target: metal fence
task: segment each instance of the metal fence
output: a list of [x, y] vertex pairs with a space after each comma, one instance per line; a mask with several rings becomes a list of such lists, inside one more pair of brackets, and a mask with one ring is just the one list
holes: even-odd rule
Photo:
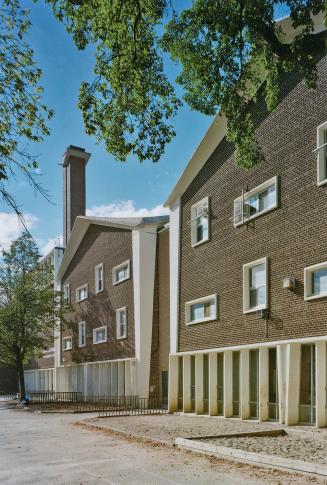
[[32, 391], [26, 393], [26, 397], [30, 403], [61, 403], [59, 404], [68, 403], [79, 403], [82, 399], [82, 392], [66, 392], [44, 391]]
[[159, 397], [142, 398], [135, 396], [127, 400], [125, 407], [122, 404], [119, 408], [109, 405], [111, 404], [104, 404], [100, 410], [99, 408], [99, 417], [107, 417], [121, 415], [138, 415], [161, 414], [165, 414], [168, 412], [165, 400]]
[[81, 400], [74, 404], [74, 412], [76, 413], [99, 412], [103, 412], [109, 409], [116, 412], [116, 414], [123, 414], [133, 406], [133, 400], [136, 398], [133, 396], [82, 396]]
[[18, 398], [17, 394], [0, 394], [0, 402], [2, 401], [6, 401], [17, 400]]

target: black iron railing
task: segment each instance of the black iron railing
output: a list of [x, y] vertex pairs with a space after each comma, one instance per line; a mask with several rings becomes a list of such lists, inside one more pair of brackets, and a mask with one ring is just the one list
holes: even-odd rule
[[0, 402], [3, 401], [17, 400], [18, 398], [17, 394], [1, 394], [0, 392]]
[[99, 411], [99, 417], [107, 417], [121, 415], [139, 415], [160, 414], [164, 414], [168, 412], [167, 409], [166, 400], [160, 397], [142, 398], [135, 396], [128, 399], [124, 408], [123, 404], [123, 400], [120, 407], [111, 406], [110, 403], [105, 403]]
[[76, 413], [99, 412], [103, 412], [108, 409], [116, 412], [117, 415], [119, 413], [124, 414], [128, 410], [130, 410], [133, 405], [134, 396], [82, 396], [81, 400], [74, 405], [74, 412]]
[[32, 391], [26, 393], [26, 398], [32, 403], [79, 403], [82, 399], [82, 392], [66, 392], [44, 391]]

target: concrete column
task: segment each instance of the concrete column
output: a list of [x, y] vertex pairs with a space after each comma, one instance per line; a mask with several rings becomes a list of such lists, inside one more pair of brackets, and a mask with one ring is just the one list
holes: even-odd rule
[[326, 422], [326, 378], [327, 380], [326, 372], [326, 368], [327, 364], [326, 359], [326, 341], [318, 341], [315, 348], [316, 354], [316, 427], [325, 427], [327, 423]]
[[297, 424], [299, 420], [299, 404], [300, 382], [300, 367], [301, 349], [301, 345], [297, 343], [287, 344], [286, 353], [286, 396], [285, 419], [285, 424], [288, 426]]
[[131, 361], [125, 361], [125, 370], [124, 368], [125, 374], [125, 396], [131, 396]]
[[169, 360], [169, 375], [168, 398], [168, 411], [171, 413], [177, 411], [178, 407], [178, 355], [170, 355]]
[[88, 395], [88, 388], [87, 384], [88, 378], [88, 364], [84, 364], [84, 389], [83, 393], [85, 397], [86, 396]]
[[183, 358], [183, 413], [187, 413], [191, 412], [191, 356], [186, 354]]
[[218, 400], [217, 386], [218, 382], [217, 361], [217, 353], [210, 353], [209, 356], [209, 415], [214, 416], [218, 414], [218, 403], [217, 398]]
[[278, 383], [279, 410], [279, 420], [280, 424], [285, 424], [286, 402], [286, 391], [287, 393], [286, 384], [286, 376], [287, 372], [286, 365], [286, 358], [287, 348], [286, 344], [282, 344], [277, 346], [277, 361]]
[[269, 416], [268, 415], [269, 387], [269, 350], [266, 346], [259, 349], [259, 421], [267, 421]]
[[124, 396], [125, 394], [125, 365], [124, 361], [119, 361], [118, 364], [118, 396]]
[[195, 413], [198, 414], [203, 414], [204, 410], [204, 403], [203, 380], [203, 354], [196, 354], [195, 357]]
[[241, 414], [241, 419], [249, 419], [250, 415], [249, 396], [249, 349], [242, 349], [240, 352], [240, 392]]
[[136, 362], [137, 361], [133, 360], [131, 362], [131, 395], [135, 396], [137, 394], [136, 377]]
[[232, 394], [232, 374], [233, 366], [232, 351], [225, 351], [224, 354], [224, 411], [224, 417], [230, 417], [233, 415]]
[[117, 362], [112, 362], [111, 367], [111, 396], [117, 396], [118, 394], [118, 367]]

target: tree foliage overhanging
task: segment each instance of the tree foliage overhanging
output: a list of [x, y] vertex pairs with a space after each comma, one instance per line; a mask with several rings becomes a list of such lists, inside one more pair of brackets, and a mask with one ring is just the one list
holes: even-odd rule
[[[321, 47], [314, 36], [311, 16], [325, 11], [325, 0], [194, 0], [189, 8], [176, 13], [173, 2], [165, 0], [47, 0], [52, 6], [56, 17], [64, 23], [79, 49], [85, 49], [88, 44], [96, 46], [93, 82], [83, 82], [80, 89], [79, 103], [87, 133], [105, 142], [108, 151], [123, 162], [130, 153], [136, 155], [140, 161], [148, 159], [158, 161], [174, 135], [172, 120], [181, 104], [164, 68], [164, 57], [166, 53], [181, 66], [181, 70], [176, 80], [184, 89], [184, 99], [191, 108], [208, 115], [216, 114], [219, 110], [228, 118], [228, 138], [236, 144], [236, 162], [244, 168], [250, 168], [262, 160], [262, 153], [256, 140], [252, 115], [247, 111], [248, 99], [256, 93], [249, 93], [249, 87], [257, 87], [266, 74], [265, 97], [268, 110], [275, 110], [278, 100], [278, 80], [281, 73], [296, 69], [303, 75], [308, 87], [316, 87], [316, 54]], [[290, 44], [285, 43], [281, 30], [275, 22], [274, 15], [277, 6], [288, 8], [294, 28], [301, 27]]]
[[37, 180], [37, 172], [38, 164], [37, 157], [32, 154], [29, 144], [35, 142], [40, 142], [50, 133], [46, 123], [53, 115], [53, 111], [48, 109], [42, 102], [42, 96], [43, 90], [39, 83], [41, 71], [36, 65], [33, 58], [33, 51], [26, 41], [26, 35], [30, 26], [27, 9], [22, 8], [19, 0], [0, 0], [0, 197], [21, 217], [21, 213], [18, 204], [13, 195], [8, 191], [7, 184], [8, 180], [19, 173], [23, 174], [36, 191], [39, 192], [47, 198], [47, 194]]

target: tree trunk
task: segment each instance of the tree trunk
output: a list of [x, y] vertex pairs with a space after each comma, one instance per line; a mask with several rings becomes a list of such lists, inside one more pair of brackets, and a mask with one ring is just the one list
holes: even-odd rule
[[18, 367], [19, 386], [20, 388], [20, 396], [21, 401], [25, 400], [26, 396], [25, 384], [24, 373], [24, 368], [22, 362]]

